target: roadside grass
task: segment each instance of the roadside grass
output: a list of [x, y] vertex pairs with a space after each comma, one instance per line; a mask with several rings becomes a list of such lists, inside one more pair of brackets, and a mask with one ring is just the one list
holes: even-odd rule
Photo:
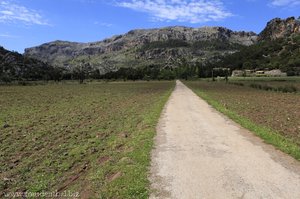
[[160, 113], [174, 86], [174, 82], [121, 82], [119, 83], [103, 83], [84, 85], [69, 84], [37, 86], [1, 86], [0, 91], [0, 149], [0, 179], [0, 193], [2, 198], [5, 193], [16, 192], [42, 192], [63, 191], [79, 192], [81, 198], [147, 198], [149, 194], [148, 168], [150, 164], [150, 154], [153, 144], [153, 138], [155, 134], [155, 129]]
[[[183, 82], [188, 86], [199, 96], [210, 104], [214, 108], [239, 124], [243, 127], [250, 130], [252, 132], [263, 139], [266, 143], [274, 145], [275, 147], [288, 154], [295, 158], [295, 159], [300, 160], [300, 148], [299, 141], [295, 138], [294, 140], [292, 136], [287, 136], [282, 134], [274, 129], [258, 123], [254, 122], [254, 121], [231, 109], [228, 104], [222, 104], [220, 99], [213, 95], [213, 93], [206, 89], [201, 89], [201, 86], [199, 86], [199, 81], [198, 83], [188, 82]], [[227, 86], [231, 87], [234, 85], [224, 85]], [[231, 101], [227, 100], [227, 103]], [[242, 100], [241, 103], [245, 103]], [[214, 85], [215, 83], [210, 82]], [[239, 88], [243, 89], [244, 87]], [[265, 110], [260, 110], [263, 111]]]

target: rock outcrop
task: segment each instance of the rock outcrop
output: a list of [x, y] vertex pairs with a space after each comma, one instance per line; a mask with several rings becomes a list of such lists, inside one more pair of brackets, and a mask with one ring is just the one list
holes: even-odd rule
[[290, 17], [286, 19], [284, 19], [276, 18], [267, 23], [267, 25], [265, 29], [259, 34], [258, 39], [259, 41], [266, 40], [276, 40], [276, 39], [289, 37], [294, 34], [300, 34], [300, 17], [297, 19], [294, 18], [296, 17]]

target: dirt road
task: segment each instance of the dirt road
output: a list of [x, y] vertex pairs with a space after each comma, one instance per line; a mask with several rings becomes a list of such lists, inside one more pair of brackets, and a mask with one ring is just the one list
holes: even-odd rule
[[158, 133], [156, 139], [155, 148], [152, 155], [151, 180], [153, 192], [150, 198], [175, 198], [182, 199], [205, 198], [221, 199], [228, 198], [275, 198], [300, 199], [300, 163], [269, 145], [263, 143], [263, 141], [225, 117], [213, 109], [204, 101], [197, 96], [189, 89], [177, 80], [176, 87], [169, 100], [162, 115], [157, 129]]

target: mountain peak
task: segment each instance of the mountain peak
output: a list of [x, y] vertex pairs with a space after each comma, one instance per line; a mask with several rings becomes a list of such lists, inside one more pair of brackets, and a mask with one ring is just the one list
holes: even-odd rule
[[288, 17], [290, 18], [283, 19], [279, 18], [275, 18], [273, 19], [268, 22], [266, 27], [259, 35], [258, 40], [273, 40], [286, 37], [289, 37], [294, 34], [299, 34], [300, 32], [300, 16], [297, 20], [295, 17]]

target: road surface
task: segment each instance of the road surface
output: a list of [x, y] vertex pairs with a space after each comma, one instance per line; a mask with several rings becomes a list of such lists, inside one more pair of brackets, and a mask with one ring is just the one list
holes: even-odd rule
[[300, 164], [299, 162], [277, 150], [272, 146], [265, 144], [262, 140], [216, 111], [179, 81], [177, 81], [175, 89], [165, 107], [157, 128], [157, 135], [155, 139], [155, 148], [152, 154], [151, 172], [150, 177], [152, 192], [150, 198], [176, 198], [180, 199], [209, 198], [215, 199], [234, 198], [247, 198], [251, 199], [264, 198], [275, 198], [300, 199]]

